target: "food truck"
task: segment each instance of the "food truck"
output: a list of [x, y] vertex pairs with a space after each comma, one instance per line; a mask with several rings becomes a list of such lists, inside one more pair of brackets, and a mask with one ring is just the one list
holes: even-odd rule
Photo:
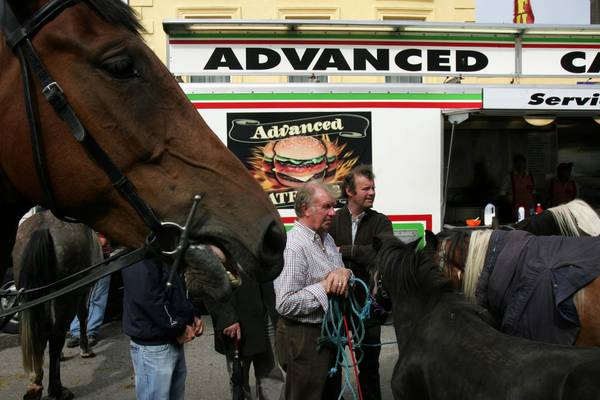
[[[327, 83], [181, 83], [182, 88], [210, 127], [256, 178], [279, 211], [285, 224], [294, 220], [293, 203], [297, 187], [311, 179], [322, 179], [338, 188], [342, 177], [356, 164], [372, 164], [376, 178], [375, 209], [389, 216], [397, 236], [408, 241], [423, 234], [424, 228], [438, 232], [444, 224], [464, 224], [467, 218], [482, 218], [485, 204], [501, 201], [501, 186], [516, 154], [525, 154], [541, 203], [546, 207], [545, 188], [560, 162], [571, 162], [581, 197], [595, 207], [600, 207], [600, 85], [600, 28], [592, 26], [561, 26], [405, 23], [385, 21], [306, 21], [167, 20], [162, 24], [168, 35], [168, 67], [175, 76], [334, 76]], [[432, 76], [445, 83], [344, 83], [340, 76]], [[533, 77], [544, 84], [518, 83]], [[496, 78], [513, 81], [503, 85], [492, 83]], [[514, 216], [507, 214], [502, 222], [510, 222]], [[569, 84], [553, 83], [568, 78]], [[476, 83], [460, 83], [469, 79]]]

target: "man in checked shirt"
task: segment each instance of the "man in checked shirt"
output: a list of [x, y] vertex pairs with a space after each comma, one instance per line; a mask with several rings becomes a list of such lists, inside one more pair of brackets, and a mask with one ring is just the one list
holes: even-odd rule
[[286, 373], [285, 400], [322, 400], [327, 375], [335, 355], [329, 348], [316, 349], [323, 317], [328, 307], [328, 295], [345, 295], [352, 272], [344, 267], [341, 256], [331, 236], [327, 233], [335, 214], [335, 198], [328, 186], [318, 182], [309, 182], [298, 190], [295, 201], [295, 209], [298, 219], [287, 236], [287, 243], [284, 252], [284, 266], [281, 274], [274, 282], [276, 298], [276, 308], [281, 316], [277, 325], [276, 344], [279, 362]]

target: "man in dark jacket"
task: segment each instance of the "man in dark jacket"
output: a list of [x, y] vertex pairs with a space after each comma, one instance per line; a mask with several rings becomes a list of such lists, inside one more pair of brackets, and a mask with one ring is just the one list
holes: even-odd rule
[[185, 381], [187, 370], [185, 360], [183, 344], [202, 334], [203, 328], [202, 321], [195, 316], [194, 307], [187, 298], [183, 283], [177, 275], [172, 286], [168, 290], [166, 285], [171, 269], [158, 258], [154, 258], [141, 261], [127, 268], [122, 271], [124, 290], [123, 321], [123, 332], [131, 337], [130, 348], [135, 374], [136, 394], [137, 400], [175, 400], [184, 399]]
[[250, 365], [254, 367], [256, 386], [256, 396], [258, 400], [278, 400], [282, 398], [285, 380], [283, 373], [275, 360], [274, 351], [274, 329], [277, 319], [277, 314], [275, 310], [275, 296], [272, 282], [260, 284], [242, 274], [243, 284], [233, 292], [231, 299], [225, 303], [219, 303], [205, 299], [204, 302], [212, 317], [215, 334], [215, 350], [226, 355], [227, 368], [231, 377], [232, 372], [234, 350], [236, 341], [240, 344], [240, 358], [242, 369], [242, 389], [247, 400], [253, 398], [250, 391], [249, 377]]
[[[373, 238], [388, 235], [393, 235], [392, 224], [386, 216], [372, 209], [375, 197], [375, 190], [374, 175], [370, 166], [362, 165], [356, 167], [345, 176], [343, 184], [343, 193], [347, 199], [347, 205], [338, 210], [329, 231], [339, 249], [345, 266], [353, 271], [354, 276], [369, 284], [369, 272], [368, 267], [377, 254], [373, 246]], [[374, 318], [368, 318], [365, 323], [366, 327], [362, 350], [364, 355], [359, 367], [359, 380], [364, 399], [381, 399], [379, 368], [379, 359], [381, 338], [381, 326]], [[331, 392], [339, 389], [340, 374], [328, 385], [328, 393], [331, 396], [336, 394]]]

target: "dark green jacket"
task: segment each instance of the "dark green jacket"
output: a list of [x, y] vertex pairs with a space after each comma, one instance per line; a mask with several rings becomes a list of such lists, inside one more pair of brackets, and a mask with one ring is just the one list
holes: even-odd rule
[[371, 209], [367, 209], [363, 218], [359, 224], [356, 235], [354, 245], [352, 243], [352, 231], [351, 216], [347, 206], [338, 210], [329, 231], [337, 246], [339, 246], [345, 266], [351, 269], [356, 277], [364, 281], [368, 284], [369, 280], [368, 269], [370, 264], [374, 259], [376, 255], [376, 251], [373, 246], [373, 239], [376, 237], [382, 237], [388, 235], [393, 235], [392, 225], [388, 218], [383, 214]]

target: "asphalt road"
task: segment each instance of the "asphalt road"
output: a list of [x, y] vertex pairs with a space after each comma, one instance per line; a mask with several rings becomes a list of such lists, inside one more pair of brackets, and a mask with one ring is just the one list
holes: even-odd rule
[[[133, 373], [129, 356], [128, 339], [121, 331], [121, 323], [113, 322], [102, 327], [99, 337], [100, 341], [94, 349], [97, 357], [89, 359], [79, 358], [78, 349], [64, 349], [65, 361], [61, 363], [62, 384], [71, 389], [78, 399], [103, 400], [135, 399]], [[186, 345], [186, 357], [188, 368], [188, 374], [186, 386], [186, 399], [199, 400], [230, 399], [229, 384], [224, 357], [214, 351], [212, 329], [209, 318], [204, 318], [206, 325], [205, 334]], [[17, 335], [0, 334], [0, 400], [14, 400], [21, 399], [29, 379], [21, 367], [21, 358]], [[398, 353], [396, 344], [383, 346], [380, 360], [381, 365], [383, 399], [392, 399], [390, 384], [391, 375]], [[382, 339], [383, 343], [396, 341], [392, 326], [384, 326], [382, 330]], [[345, 399], [352, 399], [350, 392], [346, 392]], [[45, 373], [47, 374], [47, 355]], [[47, 385], [47, 377], [43, 383]]]

